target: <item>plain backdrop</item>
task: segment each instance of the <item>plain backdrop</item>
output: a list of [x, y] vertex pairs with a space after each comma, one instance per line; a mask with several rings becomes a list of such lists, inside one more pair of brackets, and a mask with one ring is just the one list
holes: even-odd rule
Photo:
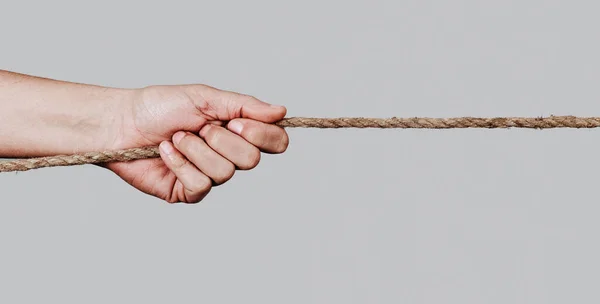
[[[256, 170], [237, 173], [229, 183], [215, 189], [200, 205], [171, 205], [137, 191], [109, 171], [91, 166], [49, 168], [19, 173], [0, 173], [0, 303], [567, 303], [600, 302], [598, 273], [600, 269], [598, 180], [600, 136], [599, 130], [374, 130], [290, 129], [290, 147], [283, 155], [265, 155]], [[247, 94], [288, 107], [288, 116], [336, 117], [340, 116], [405, 117], [600, 115], [600, 25], [597, 2], [524, 0], [494, 1], [322, 1], [0, 1], [0, 68], [45, 77], [99, 85], [134, 88], [155, 84], [202, 83]]]

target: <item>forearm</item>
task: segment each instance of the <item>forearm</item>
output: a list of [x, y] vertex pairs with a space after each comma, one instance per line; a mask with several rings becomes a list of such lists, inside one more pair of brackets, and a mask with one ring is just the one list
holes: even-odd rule
[[134, 92], [131, 90], [110, 88], [65, 82], [19, 74], [0, 70], [0, 157], [28, 157], [75, 153], [102, 150], [112, 145], [120, 136], [124, 108]]

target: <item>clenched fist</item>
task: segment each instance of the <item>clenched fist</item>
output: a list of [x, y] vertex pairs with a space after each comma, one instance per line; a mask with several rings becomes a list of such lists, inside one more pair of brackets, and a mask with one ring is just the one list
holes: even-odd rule
[[132, 94], [131, 101], [126, 104], [129, 110], [124, 112], [122, 127], [112, 149], [118, 149], [151, 145], [159, 145], [161, 158], [139, 160], [121, 163], [110, 163], [103, 166], [113, 171], [130, 184], [142, 191], [171, 203], [181, 202], [190, 203], [200, 202], [209, 192], [213, 186], [221, 185], [231, 179], [236, 170], [248, 170], [258, 166], [262, 153], [282, 153], [287, 149], [289, 140], [285, 130], [272, 124], [286, 116], [286, 108], [282, 106], [272, 105], [247, 95], [226, 91], [203, 85], [182, 85], [180, 86], [152, 86], [141, 89]]

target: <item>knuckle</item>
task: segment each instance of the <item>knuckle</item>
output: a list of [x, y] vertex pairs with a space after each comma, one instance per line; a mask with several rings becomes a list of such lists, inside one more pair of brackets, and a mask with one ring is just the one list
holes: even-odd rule
[[189, 145], [189, 141], [190, 137], [188, 132], [184, 132], [183, 135], [177, 144], [178, 148], [186, 149]]
[[177, 149], [181, 151], [184, 155], [192, 155], [198, 153], [196, 152], [200, 150], [203, 148], [202, 145], [202, 141], [199, 137], [187, 132], [185, 132], [185, 134], [179, 140], [178, 144], [176, 144]]
[[207, 189], [209, 190], [198, 192], [194, 192], [187, 190], [186, 193], [187, 191], [185, 202], [187, 204], [196, 204], [201, 202], [207, 196], [210, 191], [210, 189]]
[[222, 135], [219, 128], [215, 126], [211, 126], [207, 131], [205, 138], [208, 143], [212, 146], [218, 146], [221, 140]]
[[241, 165], [240, 168], [244, 170], [249, 170], [254, 168], [259, 164], [261, 157], [260, 151], [257, 149], [251, 149], [246, 155], [245, 159]]
[[202, 176], [198, 178], [198, 179], [194, 184], [190, 190], [195, 193], [203, 193], [207, 192], [211, 189], [212, 185], [212, 181], [207, 177], [206, 176]]
[[213, 181], [218, 185], [222, 184], [228, 181], [232, 178], [235, 173], [235, 166], [231, 163], [228, 162], [225, 169], [222, 170], [219, 174], [214, 177], [213, 176]]
[[242, 132], [242, 136], [250, 142], [253, 143], [259, 144], [263, 144], [262, 141], [264, 141], [262, 134], [264, 133], [264, 130], [260, 130], [254, 127], [247, 127], [249, 128], [244, 128]]
[[278, 145], [275, 152], [278, 153], [282, 153], [286, 151], [289, 145], [289, 138], [288, 134], [284, 131], [280, 137], [279, 142], [278, 140]]

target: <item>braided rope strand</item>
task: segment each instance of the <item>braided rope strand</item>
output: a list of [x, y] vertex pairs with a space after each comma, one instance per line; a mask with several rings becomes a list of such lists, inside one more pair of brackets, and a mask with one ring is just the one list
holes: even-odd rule
[[297, 117], [284, 119], [275, 124], [279, 126], [289, 128], [400, 128], [441, 129], [464, 128], [528, 128], [537, 129], [560, 128], [595, 128], [600, 126], [600, 117], [553, 116], [545, 117], [530, 118], [526, 117], [505, 117], [487, 118], [469, 117], [447, 118], [399, 118], [395, 117], [389, 118], [365, 118], [361, 117], [351, 118], [307, 118]]
[[[298, 117], [286, 118], [273, 124], [285, 128], [379, 128], [384, 129], [389, 128], [408, 129], [412, 128], [423, 129], [486, 128], [519, 128], [540, 129], [563, 128], [600, 128], [600, 117], [551, 116], [549, 117], [502, 117], [488, 118], [468, 117], [446, 118], [399, 118], [395, 117], [387, 118], [346, 117], [336, 118], [312, 118]], [[91, 152], [69, 155], [60, 155], [0, 162], [0, 172], [6, 172], [25, 171], [39, 168], [61, 166], [70, 166], [88, 164], [95, 164], [122, 161], [130, 161], [134, 160], [161, 157], [157, 146], [111, 151]]]

